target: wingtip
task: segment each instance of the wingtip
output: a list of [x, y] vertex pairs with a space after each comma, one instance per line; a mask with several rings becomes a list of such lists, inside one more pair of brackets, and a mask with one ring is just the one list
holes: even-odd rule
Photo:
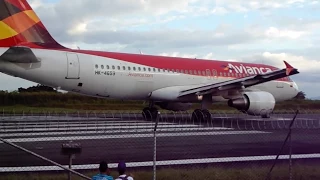
[[289, 63], [284, 60], [283, 60], [286, 66], [286, 68], [293, 68]]
[[294, 68], [288, 63], [284, 60], [284, 62], [286, 66], [286, 74], [287, 76], [291, 74], [290, 73], [296, 68]]

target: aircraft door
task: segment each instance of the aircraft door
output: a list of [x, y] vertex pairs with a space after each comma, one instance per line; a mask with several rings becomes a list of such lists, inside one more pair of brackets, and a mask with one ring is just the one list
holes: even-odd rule
[[79, 74], [80, 76], [80, 65], [78, 55], [75, 53], [67, 53], [67, 74], [66, 79], [80, 79]]

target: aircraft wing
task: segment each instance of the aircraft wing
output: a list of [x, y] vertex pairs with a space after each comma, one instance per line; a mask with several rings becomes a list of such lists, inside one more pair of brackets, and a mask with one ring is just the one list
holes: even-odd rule
[[15, 47], [11, 47], [4, 53], [0, 56], [0, 60], [7, 61], [15, 63], [33, 63], [40, 62], [40, 61], [35, 55], [30, 48], [26, 47], [16, 46]]
[[221, 82], [193, 88], [180, 91], [180, 93], [179, 97], [192, 94], [200, 95], [211, 94], [215, 92], [228, 90], [246, 88], [255, 85], [263, 83], [281, 78], [293, 75], [299, 73], [297, 69], [292, 67], [292, 66], [285, 61], [284, 61], [286, 68], [266, 73], [262, 74], [255, 75], [247, 77], [231, 80]]

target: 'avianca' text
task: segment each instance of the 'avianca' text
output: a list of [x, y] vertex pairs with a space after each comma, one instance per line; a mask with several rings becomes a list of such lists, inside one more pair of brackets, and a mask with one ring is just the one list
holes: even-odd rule
[[269, 72], [273, 71], [270, 68], [258, 67], [243, 66], [241, 63], [240, 66], [234, 65], [230, 63], [228, 63], [229, 71], [231, 73], [235, 71], [237, 73], [254, 74], [261, 74]]

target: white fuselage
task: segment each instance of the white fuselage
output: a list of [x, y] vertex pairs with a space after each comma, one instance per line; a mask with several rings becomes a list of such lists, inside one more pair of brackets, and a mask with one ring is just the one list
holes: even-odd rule
[[[181, 89], [203, 84], [225, 81], [229, 79], [234, 79], [234, 77], [210, 76], [198, 76], [174, 72], [162, 71], [164, 70], [133, 63], [127, 62], [119, 60], [92, 55], [54, 50], [36, 49], [31, 49], [37, 57], [42, 61], [38, 63], [13, 63], [5, 61], [0, 61], [0, 71], [6, 74], [18, 77], [49, 86], [96, 97], [106, 97], [118, 99], [146, 100], [152, 91], [167, 87], [175, 87]], [[271, 81], [248, 88], [245, 90], [252, 90], [265, 91], [271, 93], [274, 97], [276, 101], [280, 101], [290, 99], [297, 95], [298, 89], [294, 82], [278, 81]], [[4, 53], [9, 48], [0, 48], [0, 55]], [[224, 100], [219, 96], [215, 96], [215, 101]]]

